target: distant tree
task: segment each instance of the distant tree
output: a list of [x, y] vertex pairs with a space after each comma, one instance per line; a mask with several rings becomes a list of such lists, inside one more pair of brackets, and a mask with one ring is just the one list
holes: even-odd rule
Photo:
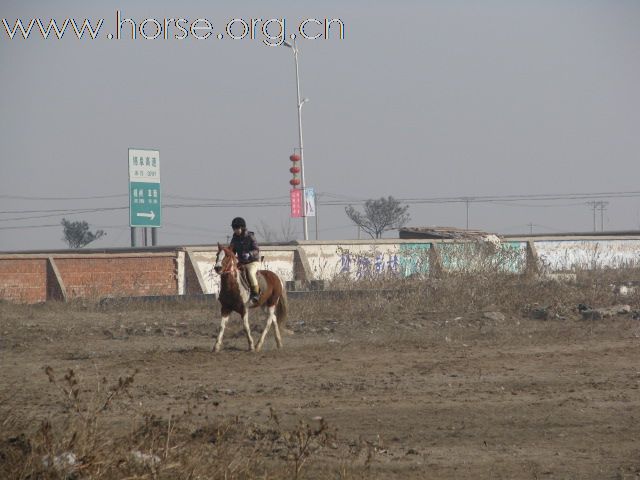
[[70, 248], [81, 248], [107, 234], [102, 230], [98, 230], [94, 233], [89, 231], [89, 224], [85, 221], [74, 221], [76, 222], [69, 221], [63, 218], [61, 223], [63, 227], [63, 231], [64, 235], [63, 240], [68, 244]]
[[260, 240], [260, 241], [268, 243], [274, 241], [275, 237], [275, 233], [274, 229], [263, 220], [261, 220], [259, 225], [256, 228], [256, 232]]
[[296, 229], [292, 222], [290, 218], [288, 218], [286, 223], [281, 222], [280, 229], [280, 234], [279, 239], [283, 242], [289, 242], [295, 240], [296, 236]]
[[295, 239], [295, 227], [291, 224], [291, 219], [287, 219], [286, 224], [281, 221], [280, 230], [280, 234], [276, 233], [275, 229], [270, 226], [263, 220], [260, 221], [260, 225], [256, 227], [256, 232], [259, 236], [261, 240], [267, 243], [274, 242], [288, 242]]
[[345, 208], [346, 213], [349, 218], [373, 238], [380, 239], [384, 231], [402, 227], [409, 221], [410, 216], [407, 212], [409, 205], [403, 205], [397, 200], [391, 196], [386, 198], [382, 197], [378, 200], [368, 199], [364, 205], [364, 212], [360, 212], [350, 205]]

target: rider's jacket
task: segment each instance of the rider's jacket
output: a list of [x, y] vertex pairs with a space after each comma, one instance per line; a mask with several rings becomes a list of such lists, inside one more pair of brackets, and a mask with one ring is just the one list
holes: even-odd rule
[[[250, 231], [245, 231], [244, 234], [238, 235], [234, 234], [229, 245], [235, 252], [240, 262], [244, 264], [259, 261], [259, 248], [254, 233]], [[244, 254], [248, 254], [248, 257]]]

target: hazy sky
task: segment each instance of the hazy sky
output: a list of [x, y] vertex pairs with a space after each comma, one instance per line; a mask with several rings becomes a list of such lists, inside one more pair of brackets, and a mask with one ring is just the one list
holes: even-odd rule
[[[244, 216], [253, 230], [264, 224], [278, 235], [289, 223], [289, 156], [298, 144], [294, 61], [290, 48], [265, 46], [262, 38], [236, 40], [216, 37], [233, 18], [285, 18], [288, 35], [306, 18], [340, 18], [345, 26], [345, 39], [299, 40], [302, 94], [311, 100], [302, 107], [306, 183], [318, 191], [319, 239], [355, 239], [357, 232], [344, 213], [344, 204], [387, 195], [410, 200], [411, 226], [466, 226], [465, 203], [420, 203], [420, 199], [613, 192], [639, 192], [597, 200], [608, 201], [603, 217], [605, 230], [639, 229], [640, 223], [640, 2], [607, 0], [400, 1], [390, 2], [355, 1], [103, 2], [2, 0], [0, 16], [13, 29], [16, 19], [40, 18], [46, 27], [50, 19], [104, 20], [98, 39], [77, 39], [70, 27], [63, 39], [43, 39], [36, 25], [28, 39], [11, 38], [0, 24], [0, 60], [2, 79], [0, 106], [0, 250], [63, 249], [61, 219], [85, 220], [108, 233], [92, 247], [129, 246], [127, 148], [158, 148], [161, 162], [163, 217], [159, 244], [207, 244], [226, 239], [233, 216]], [[555, 200], [471, 201], [469, 227], [501, 233], [574, 231], [592, 231], [593, 211], [585, 199], [560, 198]], [[149, 18], [209, 19], [215, 32], [208, 40], [186, 39], [165, 38], [132, 40], [126, 25], [121, 40], [106, 38], [115, 28], [116, 12], [139, 23]], [[222, 206], [254, 198], [253, 206]], [[309, 238], [315, 238], [315, 219], [310, 218]], [[291, 224], [301, 239], [301, 219]], [[106, 209], [79, 214], [81, 209]]]

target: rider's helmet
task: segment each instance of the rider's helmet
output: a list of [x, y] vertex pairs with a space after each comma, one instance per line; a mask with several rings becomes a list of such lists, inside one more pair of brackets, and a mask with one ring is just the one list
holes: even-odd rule
[[240, 228], [246, 228], [246, 224], [245, 220], [241, 217], [237, 217], [232, 220], [231, 226], [233, 229]]

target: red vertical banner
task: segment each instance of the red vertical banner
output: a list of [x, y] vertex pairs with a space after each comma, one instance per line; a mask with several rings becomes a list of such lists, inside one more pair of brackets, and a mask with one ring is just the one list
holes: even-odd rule
[[302, 217], [302, 208], [303, 204], [302, 197], [302, 189], [294, 189], [296, 188], [290, 190], [291, 215], [289, 215], [293, 218], [297, 218]]

